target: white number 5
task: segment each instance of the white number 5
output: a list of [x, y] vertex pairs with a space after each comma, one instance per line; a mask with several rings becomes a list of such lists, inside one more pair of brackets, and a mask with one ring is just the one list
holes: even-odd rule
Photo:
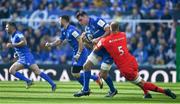
[[123, 56], [124, 52], [122, 48], [122, 46], [120, 46], [119, 45], [118, 50], [120, 53], [121, 56], [122, 54]]

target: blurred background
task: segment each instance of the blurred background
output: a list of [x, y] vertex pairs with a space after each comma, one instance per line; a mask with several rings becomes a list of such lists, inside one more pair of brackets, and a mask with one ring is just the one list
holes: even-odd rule
[[14, 50], [12, 49], [8, 49], [5, 47], [7, 42], [9, 41], [9, 37], [5, 31], [4, 32], [6, 22], [11, 21], [16, 21], [18, 30], [23, 32], [27, 40], [29, 46], [34, 56], [37, 63], [43, 65], [71, 65], [72, 53], [71, 47], [65, 41], [63, 45], [59, 47], [54, 47], [51, 49], [45, 49], [44, 44], [48, 41], [52, 41], [60, 35], [60, 27], [57, 21], [58, 17], [64, 15], [69, 15], [71, 18], [71, 24], [76, 26], [80, 31], [83, 31], [83, 27], [80, 26], [75, 17], [75, 12], [78, 10], [82, 10], [87, 12], [89, 16], [93, 17], [97, 16], [102, 18], [109, 23], [112, 21], [116, 21], [120, 23], [121, 32], [122, 30], [126, 33], [128, 40], [128, 47], [130, 51], [136, 58], [140, 66], [157, 66], [157, 65], [170, 67], [176, 70], [176, 43], [177, 27], [180, 22], [180, 0], [0, 0], [0, 65], [9, 64], [15, 61], [13, 58]]

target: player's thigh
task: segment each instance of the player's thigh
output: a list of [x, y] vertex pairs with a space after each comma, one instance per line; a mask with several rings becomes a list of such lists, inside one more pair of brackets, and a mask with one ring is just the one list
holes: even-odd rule
[[99, 61], [98, 60], [98, 56], [92, 52], [91, 53], [88, 57], [86, 61], [83, 66], [83, 69], [86, 70], [90, 70], [93, 65], [97, 65]]
[[97, 65], [99, 61], [99, 57], [93, 52], [91, 52], [86, 61], [85, 64], [89, 62], [90, 61], [93, 65]]
[[83, 66], [72, 66], [71, 68], [71, 72], [74, 77], [79, 77], [80, 76], [80, 72], [83, 68]]
[[11, 66], [9, 69], [9, 71], [11, 74], [15, 74], [15, 72], [24, 68], [24, 65], [18, 62], [16, 62], [12, 65]]
[[37, 75], [41, 74], [40, 73], [40, 70], [37, 64], [32, 64], [29, 68]]
[[121, 68], [120, 71], [123, 76], [129, 81], [133, 81], [137, 78], [138, 74], [138, 70], [137, 72], [138, 69], [131, 67], [123, 67], [125, 68]]

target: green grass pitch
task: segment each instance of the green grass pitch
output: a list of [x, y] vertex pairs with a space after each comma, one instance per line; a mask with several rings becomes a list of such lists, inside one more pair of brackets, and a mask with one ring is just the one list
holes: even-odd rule
[[90, 96], [85, 96], [78, 98], [73, 97], [73, 94], [81, 89], [81, 87], [78, 83], [73, 81], [71, 82], [56, 82], [57, 84], [57, 88], [56, 92], [52, 93], [49, 85], [45, 82], [35, 82], [35, 84], [29, 89], [25, 89], [25, 85], [24, 82], [20, 81], [11, 82], [9, 81], [0, 81], [0, 104], [64, 104], [62, 103], [71, 104], [92, 104], [90, 103], [97, 104], [120, 104], [118, 103], [127, 104], [162, 104], [166, 103], [171, 104], [180, 104], [180, 97], [179, 99], [180, 93], [180, 83], [155, 83], [158, 85], [165, 88], [169, 88], [174, 92], [177, 94], [177, 99], [172, 99], [168, 97], [158, 93], [152, 92], [151, 93], [153, 97], [152, 99], [143, 99], [143, 92], [136, 86], [128, 82], [124, 83], [118, 82], [120, 83], [114, 83], [119, 93], [115, 96], [112, 98], [106, 98], [104, 97], [107, 92], [108, 92], [108, 88], [106, 84], [104, 84], [104, 88], [103, 89], [99, 89], [95, 82], [91, 82], [90, 87], [92, 92]]

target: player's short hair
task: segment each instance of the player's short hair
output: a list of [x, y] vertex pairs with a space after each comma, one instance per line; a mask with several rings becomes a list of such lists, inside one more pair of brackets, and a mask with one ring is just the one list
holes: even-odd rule
[[120, 31], [119, 27], [120, 29], [119, 24], [118, 22], [112, 22], [110, 26], [111, 26], [111, 28], [112, 32], [119, 31]]
[[60, 18], [66, 20], [68, 22], [70, 22], [70, 17], [68, 15], [64, 15]]
[[8, 22], [7, 24], [15, 28], [17, 28], [16, 24], [14, 23], [16, 22]]
[[78, 16], [84, 16], [88, 14], [84, 11], [77, 11], [76, 14], [76, 18], [80, 17]]

